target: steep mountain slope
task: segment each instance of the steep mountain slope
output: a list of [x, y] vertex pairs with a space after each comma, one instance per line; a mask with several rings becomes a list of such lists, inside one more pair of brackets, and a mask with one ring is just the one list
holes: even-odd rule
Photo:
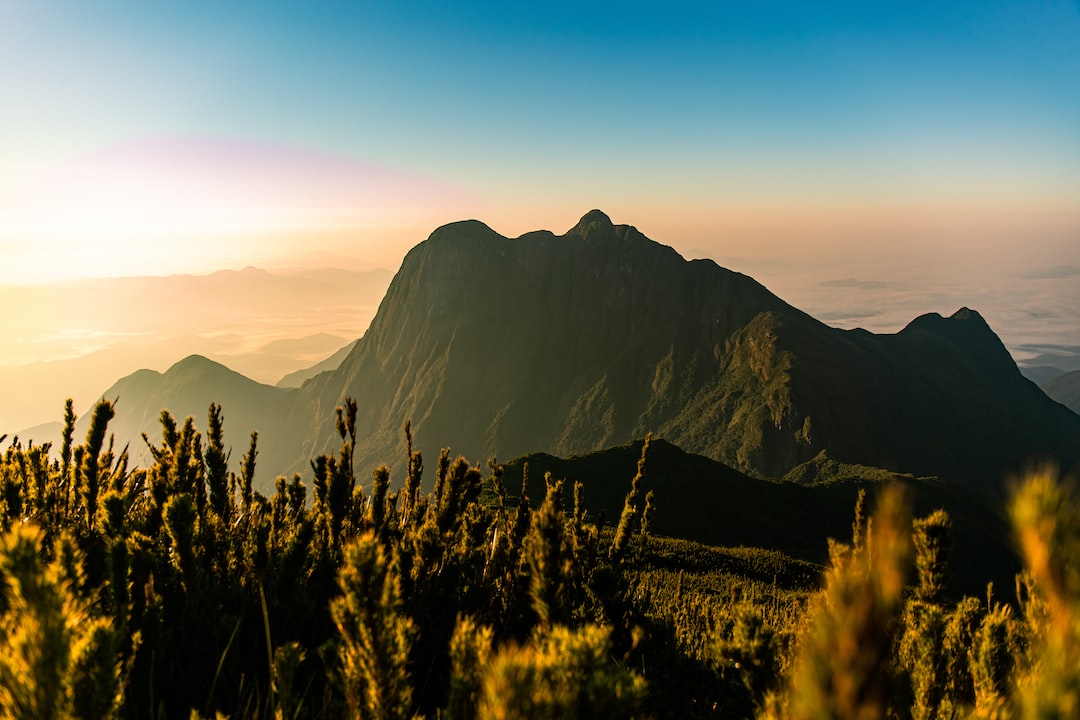
[[[295, 391], [260, 384], [202, 356], [192, 355], [176, 363], [163, 373], [143, 369], [119, 380], [101, 395], [105, 398], [117, 401], [115, 417], [109, 428], [120, 443], [129, 443], [132, 456], [144, 466], [149, 457], [140, 434], [145, 432], [153, 443], [161, 443], [160, 413], [166, 408], [181, 425], [187, 416], [192, 416], [198, 429], [205, 433], [209, 404], [221, 404], [226, 446], [233, 448], [232, 461], [234, 470], [248, 446], [251, 431], [256, 430], [260, 433], [257, 468], [261, 470], [260, 487], [271, 487], [277, 469], [295, 465], [295, 444], [284, 422], [296, 398]], [[91, 417], [88, 411], [77, 423], [77, 437], [84, 437]]]
[[476, 220], [445, 225], [408, 253], [370, 327], [336, 371], [319, 375], [302, 388], [292, 427], [317, 427], [298, 454], [301, 459], [336, 447], [330, 415], [346, 394], [359, 401], [357, 462], [363, 467], [404, 458], [402, 425], [411, 418], [417, 443], [429, 458], [444, 444], [475, 459], [494, 454], [506, 457], [539, 450], [564, 455], [600, 449], [652, 432], [680, 446], [762, 477], [779, 477], [822, 453], [837, 460], [923, 475], [936, 475], [995, 491], [1005, 475], [1044, 455], [1069, 465], [1080, 459], [1080, 418], [1053, 402], [1020, 374], [1008, 353], [978, 313], [964, 308], [950, 317], [923, 315], [894, 336], [832, 329], [780, 300], [753, 279], [703, 260], [687, 262], [673, 250], [594, 210], [563, 236], [539, 231], [508, 240]]
[[1065, 405], [1080, 415], [1080, 370], [1075, 370], [1058, 376], [1042, 385], [1044, 392], [1051, 398]]
[[[598, 449], [644, 433], [687, 403], [702, 380], [714, 374], [715, 357], [723, 354], [725, 341], [762, 311], [776, 309], [815, 322], [781, 302], [753, 280], [702, 261], [687, 264], [673, 249], [652, 242], [627, 225], [615, 228], [603, 214], [594, 211], [563, 237], [540, 231], [509, 241], [475, 220], [445, 226], [408, 254], [369, 330], [337, 372], [317, 378], [304, 390], [315, 415], [323, 414], [348, 393], [358, 397], [364, 432], [358, 457], [386, 459], [400, 448], [402, 424], [411, 417], [419, 442], [451, 445], [476, 457], [496, 452], [505, 456], [540, 449], [563, 453]], [[311, 450], [333, 440], [325, 433]]]
[[805, 326], [789, 327], [778, 333], [778, 344], [793, 357], [791, 391], [792, 407], [806, 419], [811, 441], [835, 459], [924, 475], [937, 475], [998, 491], [1005, 476], [1021, 471], [1031, 463], [1052, 458], [1070, 467], [1080, 459], [1080, 422], [1057, 403], [1046, 403], [1035, 385], [1021, 376], [1004, 346], [977, 312], [964, 308], [946, 319], [936, 314], [922, 315], [896, 335], [873, 335], [862, 330], [808, 333]]

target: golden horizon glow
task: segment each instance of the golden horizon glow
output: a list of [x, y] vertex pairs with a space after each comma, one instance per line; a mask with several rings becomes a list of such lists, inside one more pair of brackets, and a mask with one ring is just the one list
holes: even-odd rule
[[[425, 177], [286, 146], [203, 138], [139, 140], [81, 156], [53, 167], [0, 199], [0, 244], [6, 259], [0, 270], [0, 283], [30, 284], [79, 278], [204, 272], [265, 262], [317, 247], [339, 251], [347, 243], [367, 251], [384, 243], [378, 235], [394, 236], [420, 222], [442, 222], [455, 205], [470, 203], [464, 192]], [[391, 265], [394, 257], [383, 252], [378, 260]]]

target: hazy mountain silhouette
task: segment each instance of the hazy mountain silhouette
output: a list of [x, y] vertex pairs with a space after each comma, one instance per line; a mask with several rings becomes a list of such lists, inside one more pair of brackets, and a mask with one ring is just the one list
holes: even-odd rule
[[965, 307], [950, 317], [926, 314], [893, 336], [832, 329], [782, 301], [753, 279], [704, 260], [687, 261], [669, 247], [651, 241], [630, 225], [613, 225], [605, 214], [593, 210], [563, 236], [541, 230], [509, 240], [476, 220], [442, 226], [406, 256], [369, 329], [336, 371], [319, 375], [303, 387], [293, 426], [318, 428], [299, 454], [303, 458], [335, 447], [331, 410], [348, 394], [359, 401], [357, 461], [363, 466], [404, 458], [401, 426], [411, 418], [417, 442], [429, 457], [445, 444], [475, 459], [497, 453], [504, 458], [538, 450], [565, 455], [605, 448], [652, 431], [686, 450], [725, 462], [752, 475], [777, 478], [822, 453], [841, 461], [963, 481], [975, 486], [998, 487], [1003, 476], [1044, 455], [1070, 465], [1080, 458], [1080, 418], [1048, 399], [1034, 384], [1022, 377], [1007, 350], [978, 313]]
[[353, 341], [342, 347], [325, 359], [310, 367], [289, 373], [276, 383], [276, 387], [287, 388], [298, 388], [309, 379], [320, 373], [337, 369], [348, 355], [357, 341]]
[[[104, 398], [117, 401], [116, 416], [109, 428], [120, 442], [130, 442], [131, 455], [144, 466], [149, 456], [140, 434], [145, 432], [155, 445], [161, 442], [160, 414], [166, 408], [181, 426], [187, 416], [192, 416], [198, 429], [205, 432], [209, 405], [213, 402], [222, 406], [226, 444], [233, 448], [232, 462], [235, 469], [248, 445], [250, 434], [254, 429], [260, 432], [258, 466], [264, 476], [259, 478], [261, 487], [272, 486], [275, 470], [295, 464], [294, 447], [288, 443], [283, 422], [294, 400], [294, 390], [281, 389], [258, 383], [202, 356], [192, 355], [178, 362], [163, 373], [150, 370], [140, 370], [119, 380], [102, 394]], [[77, 423], [77, 438], [85, 437], [90, 417], [88, 412]]]
[[1049, 397], [1065, 405], [1076, 413], [1080, 414], [1080, 370], [1075, 370], [1058, 376], [1043, 384], [1042, 388]]
[[1043, 365], [1035, 366], [1030, 366], [1020, 365], [1020, 370], [1023, 375], [1034, 382], [1038, 385], [1043, 386], [1048, 382], [1061, 375], [1065, 374], [1066, 371], [1056, 367]]
[[334, 268], [294, 271], [247, 269], [240, 271], [221, 271], [206, 275], [85, 279], [40, 286], [0, 286], [0, 307], [13, 309], [5, 319], [4, 364], [0, 364], [0, 385], [5, 388], [0, 408], [0, 435], [61, 418], [66, 397], [75, 399], [77, 412], [84, 412], [110, 383], [141, 368], [163, 370], [191, 353], [206, 356], [260, 382], [274, 383], [287, 374], [313, 365], [361, 334], [374, 314], [393, 274], [385, 268], [357, 271]]
[[1021, 346], [1019, 350], [1027, 350], [1031, 348], [1038, 348], [1044, 350], [1036, 355], [1025, 360], [1024, 364], [1026, 368], [1049, 368], [1059, 371], [1058, 374], [1080, 370], [1080, 346], [1072, 345], [1045, 345]]

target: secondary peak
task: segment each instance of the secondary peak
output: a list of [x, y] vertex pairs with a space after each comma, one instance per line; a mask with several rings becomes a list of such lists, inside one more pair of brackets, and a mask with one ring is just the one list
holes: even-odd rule
[[582, 234], [582, 231], [593, 226], [614, 227], [611, 219], [603, 212], [597, 209], [593, 209], [584, 215], [570, 231], [569, 234]]

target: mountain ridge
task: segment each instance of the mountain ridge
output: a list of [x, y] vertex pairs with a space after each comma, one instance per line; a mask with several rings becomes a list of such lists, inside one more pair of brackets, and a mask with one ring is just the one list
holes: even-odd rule
[[[901, 485], [916, 517], [944, 508], [955, 523], [950, 561], [953, 594], [979, 594], [989, 580], [1007, 589], [1020, 565], [1003, 518], [977, 496], [937, 479], [881, 474], [868, 467], [827, 483], [811, 486], [753, 478], [707, 457], [690, 453], [661, 439], [652, 439], [639, 492], [654, 492], [654, 510], [649, 524], [651, 533], [687, 539], [713, 546], [769, 548], [798, 559], [824, 565], [828, 563], [828, 538], [846, 541], [850, 535], [856, 498], [860, 490], [868, 491], [867, 506], [872, 508], [879, 489], [890, 484]], [[550, 473], [554, 480], [564, 480], [565, 506], [572, 507], [574, 481], [582, 482], [585, 506], [593, 521], [617, 522], [624, 502], [628, 480], [634, 476], [644, 441], [639, 439], [615, 447], [572, 457], [559, 457], [544, 453], [531, 453], [505, 463], [502, 479], [508, 491], [516, 495], [527, 471], [528, 496], [534, 508], [543, 500], [546, 489], [545, 475]]]
[[[367, 334], [335, 373], [321, 378], [321, 407], [330, 406], [328, 396], [356, 394], [362, 406], [381, 408], [379, 415], [369, 411], [367, 429], [384, 428], [379, 455], [400, 449], [400, 427], [410, 418], [417, 433], [433, 419], [440, 442], [481, 454], [514, 454], [541, 447], [565, 453], [595, 449], [649, 430], [650, 418], [615, 417], [604, 395], [638, 395], [633, 402], [643, 406], [656, 374], [655, 362], [698, 331], [698, 321], [668, 326], [657, 341], [654, 330], [667, 324], [669, 295], [688, 309], [703, 303], [675, 272], [687, 263], [672, 248], [652, 242], [630, 225], [615, 226], [603, 215], [594, 211], [563, 236], [540, 230], [509, 240], [475, 220], [445, 225], [408, 253]], [[798, 314], [752, 279], [701, 261], [690, 272], [720, 274], [721, 293], [735, 296], [715, 304], [708, 316], [720, 344], [764, 306]], [[461, 420], [441, 417], [434, 399], [479, 411], [470, 434], [487, 436], [481, 449], [461, 429]], [[539, 427], [521, 417], [540, 401], [555, 402], [554, 413], [569, 417], [566, 425]], [[617, 344], [623, 357], [605, 357], [606, 368], [588, 368], [588, 359], [602, 354]], [[485, 363], [467, 345], [484, 342], [498, 363]], [[448, 366], [462, 375], [448, 387], [441, 381]], [[365, 391], [361, 377], [380, 376], [371, 392]]]
[[[208, 410], [211, 403], [221, 405], [227, 445], [233, 448], [233, 464], [237, 463], [247, 447], [250, 432], [260, 432], [259, 461], [265, 472], [293, 464], [292, 450], [284, 439], [284, 430], [274, 419], [285, 414], [294, 401], [295, 390], [279, 388], [259, 383], [204, 356], [193, 354], [178, 361], [163, 372], [139, 370], [118, 380], [101, 397], [116, 402], [116, 414], [109, 430], [127, 445], [134, 459], [142, 465], [149, 465], [150, 455], [140, 437], [144, 432], [151, 442], [161, 442], [160, 414], [166, 409], [180, 425], [190, 416], [200, 430], [205, 431]], [[85, 413], [76, 424], [76, 436], [83, 437], [88, 429], [91, 413]], [[272, 485], [273, 477], [263, 477], [264, 486]]]
[[754, 279], [706, 260], [687, 261], [671, 247], [652, 241], [631, 225], [618, 225], [594, 209], [561, 236], [542, 229], [509, 239], [476, 219], [444, 224], [406, 254], [370, 325], [336, 369], [320, 373], [289, 394], [279, 396], [246, 427], [240, 411], [220, 396], [206, 398], [224, 405], [228, 434], [259, 427], [262, 448], [276, 447], [270, 473], [304, 472], [311, 458], [339, 447], [332, 414], [348, 395], [358, 400], [356, 459], [361, 477], [382, 462], [400, 469], [405, 457], [404, 423], [411, 421], [415, 446], [432, 459], [444, 445], [477, 461], [541, 451], [563, 456], [601, 450], [650, 433], [757, 478], [778, 479], [820, 456], [845, 465], [875, 467], [902, 474], [938, 476], [993, 495], [1001, 491], [1005, 477], [1037, 459], [1052, 458], [1068, 467], [1080, 460], [1080, 419], [1024, 378], [997, 336], [977, 311], [964, 307], [948, 317], [926, 312], [892, 335], [831, 328], [779, 298]]
[[[308, 410], [327, 412], [347, 394], [358, 398], [363, 429], [356, 456], [368, 463], [403, 457], [402, 424], [411, 419], [416, 442], [430, 455], [434, 441], [478, 459], [496, 453], [504, 457], [540, 450], [562, 455], [597, 450], [652, 431], [680, 446], [761, 477], [777, 478], [823, 451], [845, 462], [1000, 486], [1003, 476], [1039, 456], [1053, 456], [1068, 465], [1080, 458], [1080, 426], [1060, 413], [1022, 376], [1001, 341], [977, 311], [964, 307], [948, 317], [928, 312], [891, 336], [833, 329], [783, 301], [754, 279], [704, 260], [689, 261], [628, 225], [615, 225], [601, 211], [591, 211], [563, 235], [539, 230], [508, 239], [476, 220], [445, 224], [408, 253], [369, 329], [336, 372], [318, 377], [304, 393]], [[306, 446], [312, 454], [328, 449], [335, 441], [329, 428]]]

